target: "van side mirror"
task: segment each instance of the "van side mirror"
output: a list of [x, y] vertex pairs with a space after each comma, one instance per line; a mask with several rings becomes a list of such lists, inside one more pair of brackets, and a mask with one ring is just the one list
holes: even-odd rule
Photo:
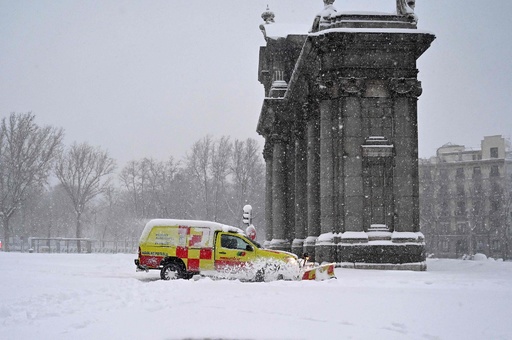
[[251, 245], [247, 245], [246, 247], [246, 251], [253, 251], [254, 250], [252, 246]]

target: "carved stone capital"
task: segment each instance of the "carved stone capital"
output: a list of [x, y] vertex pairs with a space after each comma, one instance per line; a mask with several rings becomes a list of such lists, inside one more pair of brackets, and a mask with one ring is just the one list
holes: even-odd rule
[[306, 125], [304, 120], [302, 120], [296, 122], [293, 127], [292, 133], [295, 140], [301, 140], [305, 138]]
[[337, 91], [338, 90], [336, 85], [334, 81], [333, 80], [326, 77], [318, 77], [315, 82], [315, 86], [314, 91], [318, 99], [323, 100], [330, 99], [334, 97], [336, 97]]
[[274, 130], [274, 132], [270, 137], [272, 144], [283, 143], [287, 144], [290, 140], [290, 130], [282, 128], [279, 128]]
[[391, 92], [396, 96], [402, 96], [416, 98], [420, 96], [422, 92], [421, 82], [414, 78], [391, 78], [389, 87]]
[[272, 160], [273, 154], [273, 144], [271, 140], [266, 140], [263, 151], [262, 153], [265, 161], [267, 162], [270, 160]]
[[339, 84], [340, 94], [344, 96], [360, 96], [364, 93], [365, 89], [365, 78], [360, 78], [351, 77], [347, 78], [339, 78]]

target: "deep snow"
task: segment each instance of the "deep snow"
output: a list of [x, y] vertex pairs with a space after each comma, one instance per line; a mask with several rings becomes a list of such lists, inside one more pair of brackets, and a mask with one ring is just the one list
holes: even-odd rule
[[428, 270], [424, 272], [335, 269], [338, 279], [320, 282], [309, 281], [293, 282], [244, 283], [237, 281], [203, 279], [199, 280], [160, 281], [157, 272], [135, 272], [134, 255], [120, 254], [50, 254], [0, 253], [0, 339], [237, 339], [508, 339], [512, 339], [512, 323], [509, 318], [512, 301], [512, 263], [492, 261], [428, 260]]

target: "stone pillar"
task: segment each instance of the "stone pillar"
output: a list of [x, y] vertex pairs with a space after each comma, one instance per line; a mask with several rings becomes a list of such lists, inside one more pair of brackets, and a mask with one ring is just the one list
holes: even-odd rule
[[286, 216], [287, 218], [286, 231], [285, 235], [287, 240], [290, 241], [290, 252], [291, 250], [291, 243], [295, 236], [295, 202], [296, 198], [295, 191], [295, 137], [292, 130], [290, 134], [290, 139], [287, 145], [286, 173], [287, 187], [287, 207]]
[[338, 126], [333, 124], [333, 117], [336, 117], [337, 100], [333, 100], [329, 98], [321, 101], [319, 106], [320, 110], [320, 204], [320, 228], [321, 236], [316, 240], [315, 255], [315, 260], [319, 262], [328, 261], [335, 258], [334, 236], [335, 224], [335, 209], [336, 200], [334, 186], [334, 181], [335, 165], [334, 161], [335, 151], [335, 136]]
[[295, 237], [292, 244], [292, 252], [301, 257], [303, 252], [304, 240], [306, 236], [307, 220], [307, 141], [305, 133], [305, 123], [301, 119], [295, 131], [295, 210]]
[[345, 116], [344, 123], [344, 131], [345, 133], [343, 161], [344, 170], [345, 204], [345, 231], [356, 232], [364, 232], [363, 221], [363, 214], [364, 200], [363, 189], [362, 166], [361, 147], [364, 142], [364, 137], [362, 137], [360, 132], [362, 128], [360, 99], [354, 96], [345, 98], [344, 114]]
[[273, 171], [272, 167], [273, 161], [273, 147], [271, 141], [267, 139], [264, 147], [263, 154], [266, 165], [266, 172], [265, 205], [265, 238], [264, 247], [268, 247], [273, 237], [272, 206], [272, 175]]
[[334, 142], [333, 138], [334, 132], [337, 127], [333, 126], [333, 112], [334, 101], [328, 100], [324, 100], [320, 102], [320, 166], [321, 170], [320, 175], [320, 184], [321, 230], [321, 234], [332, 232], [334, 228], [335, 221], [334, 217], [334, 201], [335, 197], [333, 184], [334, 180]]
[[421, 92], [421, 85], [419, 81], [413, 78], [395, 78], [390, 80], [390, 87], [393, 92], [395, 98], [394, 103], [395, 156], [394, 173], [393, 184], [394, 182], [395, 214], [394, 232], [415, 232], [419, 231], [419, 199], [418, 174], [417, 111], [417, 99]]
[[287, 202], [288, 198], [287, 179], [287, 147], [285, 137], [281, 135], [274, 134], [272, 137], [273, 143], [272, 179], [272, 219], [273, 237], [270, 246], [271, 249], [286, 250], [291, 250], [291, 244], [287, 237]]
[[317, 105], [308, 105], [307, 128], [307, 210], [308, 214], [307, 221], [307, 234], [308, 236], [304, 242], [304, 252], [310, 254], [311, 260], [315, 260], [315, 246], [316, 240], [320, 233], [320, 151], [319, 111]]

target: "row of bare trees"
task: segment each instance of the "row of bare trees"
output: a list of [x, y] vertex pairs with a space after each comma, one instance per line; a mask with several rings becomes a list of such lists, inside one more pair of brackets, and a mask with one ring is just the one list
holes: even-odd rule
[[4, 249], [8, 250], [10, 239], [15, 236], [22, 240], [31, 237], [65, 237], [109, 239], [138, 238], [146, 220], [153, 218], [203, 219], [238, 225], [241, 218], [241, 208], [246, 204], [252, 204], [261, 217], [264, 213], [264, 169], [260, 151], [256, 141], [252, 139], [231, 141], [229, 137], [214, 138], [207, 136], [194, 143], [186, 158], [178, 162], [171, 156], [166, 162], [148, 158], [129, 162], [116, 174], [116, 164], [106, 151], [85, 143], [75, 143], [66, 148], [63, 143], [64, 130], [52, 127], [39, 127], [32, 113], [13, 114], [1, 120], [0, 135], [0, 225], [2, 232], [0, 239], [5, 240]]

